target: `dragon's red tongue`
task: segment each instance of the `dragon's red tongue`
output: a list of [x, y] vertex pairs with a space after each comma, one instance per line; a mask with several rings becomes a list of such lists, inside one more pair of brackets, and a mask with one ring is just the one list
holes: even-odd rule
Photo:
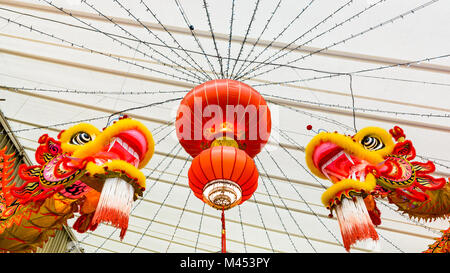
[[329, 179], [335, 183], [341, 180], [348, 178], [351, 174], [352, 168], [360, 162], [358, 159], [354, 158], [347, 154], [345, 152], [342, 148], [335, 144], [330, 142], [324, 142], [316, 147], [313, 156], [313, 161], [316, 167], [320, 169]]

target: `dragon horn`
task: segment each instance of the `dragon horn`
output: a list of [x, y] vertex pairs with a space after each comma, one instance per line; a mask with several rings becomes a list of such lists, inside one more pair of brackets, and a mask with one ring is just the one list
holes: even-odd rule
[[389, 132], [392, 136], [397, 142], [402, 142], [404, 141], [406, 136], [405, 135], [403, 129], [397, 126], [394, 126], [394, 128], [390, 130], [389, 131]]

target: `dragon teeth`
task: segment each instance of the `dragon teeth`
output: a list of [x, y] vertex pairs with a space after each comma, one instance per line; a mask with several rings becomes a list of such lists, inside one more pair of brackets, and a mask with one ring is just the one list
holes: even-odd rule
[[110, 147], [112, 147], [116, 141], [127, 151], [137, 159], [139, 158], [139, 157], [136, 151], [123, 140], [120, 138], [116, 138], [112, 143]]
[[126, 141], [118, 137], [116, 137], [110, 142], [108, 151], [110, 151], [113, 146], [114, 146], [116, 142], [124, 149], [135, 158], [133, 162], [130, 163], [133, 164], [136, 168], [139, 164], [139, 156], [135, 150], [130, 146], [126, 143]]
[[355, 165], [354, 161], [352, 160], [351, 156], [350, 156], [346, 153], [344, 152], [345, 155], [350, 162], [354, 165]]
[[126, 142], [122, 141], [122, 147], [126, 149], [128, 152], [129, 148], [129, 147]]

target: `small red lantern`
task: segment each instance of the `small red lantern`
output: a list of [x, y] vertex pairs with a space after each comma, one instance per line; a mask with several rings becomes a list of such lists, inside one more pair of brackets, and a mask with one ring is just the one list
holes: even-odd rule
[[243, 151], [233, 147], [225, 146], [218, 146], [202, 151], [193, 161], [188, 173], [189, 185], [196, 196], [212, 207], [219, 209], [228, 209], [242, 203], [251, 197], [257, 187], [259, 174], [253, 160]]

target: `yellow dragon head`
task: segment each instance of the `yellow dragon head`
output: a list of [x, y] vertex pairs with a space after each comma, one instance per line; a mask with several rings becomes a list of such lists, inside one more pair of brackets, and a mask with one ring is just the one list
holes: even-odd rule
[[430, 161], [425, 163], [412, 161], [416, 156], [415, 149], [410, 140], [405, 140], [405, 134], [400, 127], [396, 126], [388, 132], [381, 128], [375, 127], [368, 127], [359, 131], [353, 136], [340, 134], [336, 132], [323, 132], [318, 134], [310, 141], [305, 150], [307, 166], [313, 174], [321, 178], [330, 180], [333, 184], [322, 194], [322, 203], [329, 209], [336, 212], [347, 251], [355, 241], [370, 239], [379, 240], [373, 226], [381, 223], [380, 212], [377, 208], [373, 197], [387, 197], [389, 201], [396, 204], [400, 210], [419, 218], [429, 219], [448, 216], [450, 212], [448, 184], [444, 178], [435, 178], [429, 175], [435, 171], [434, 163]]
[[321, 178], [330, 180], [334, 184], [322, 195], [322, 202], [328, 207], [343, 194], [354, 193], [370, 193], [377, 189], [383, 193], [394, 191], [399, 194], [416, 201], [426, 201], [429, 196], [423, 191], [441, 189], [445, 184], [445, 179], [441, 178], [437, 179], [427, 175], [435, 170], [434, 164], [430, 162], [424, 163], [411, 161], [416, 157], [415, 150], [410, 140], [406, 140], [402, 129], [396, 126], [388, 132], [381, 128], [375, 127], [367, 127], [359, 131], [354, 136], [348, 136], [337, 133], [322, 132], [315, 136], [306, 147], [306, 161], [309, 168], [315, 175]]
[[356, 192], [369, 192], [375, 189], [376, 183], [376, 177], [365, 167], [372, 166], [378, 166], [384, 162], [386, 156], [392, 153], [395, 145], [390, 134], [381, 128], [373, 127], [368, 127], [361, 130], [353, 136], [348, 136], [337, 133], [322, 132], [315, 136], [309, 143], [306, 148], [306, 159], [307, 165], [313, 174], [321, 178], [330, 180], [334, 185], [327, 190], [322, 197], [322, 201], [328, 208], [335, 198], [340, 198], [340, 194], [347, 194], [351, 191]]
[[81, 123], [59, 133], [57, 140], [45, 135], [41, 136], [35, 155], [38, 165], [31, 166], [21, 165], [19, 169], [19, 175], [25, 182], [21, 187], [10, 186], [8, 198], [16, 198], [19, 204], [25, 205], [30, 202], [39, 204], [50, 197], [59, 200], [61, 204], [74, 203], [78, 204], [81, 215], [73, 225], [76, 230], [83, 232], [89, 229], [93, 230], [101, 222], [109, 222], [114, 226], [122, 228], [121, 239], [124, 235], [128, 224], [128, 216], [132, 203], [145, 189], [145, 177], [141, 170], [150, 160], [154, 152], [154, 142], [151, 132], [141, 123], [127, 117], [123, 117], [101, 131], [91, 124]]
[[100, 190], [104, 179], [95, 179], [98, 177], [122, 177], [134, 186], [136, 194], [141, 194], [145, 187], [145, 177], [139, 169], [144, 167], [148, 163], [152, 156], [154, 151], [154, 141], [151, 133], [143, 124], [135, 120], [125, 118], [118, 121], [101, 131], [92, 125], [83, 123], [74, 126], [67, 130], [62, 131], [58, 136], [61, 146], [62, 153], [68, 154], [76, 165], [85, 167], [85, 172], [81, 180], [92, 187]]

